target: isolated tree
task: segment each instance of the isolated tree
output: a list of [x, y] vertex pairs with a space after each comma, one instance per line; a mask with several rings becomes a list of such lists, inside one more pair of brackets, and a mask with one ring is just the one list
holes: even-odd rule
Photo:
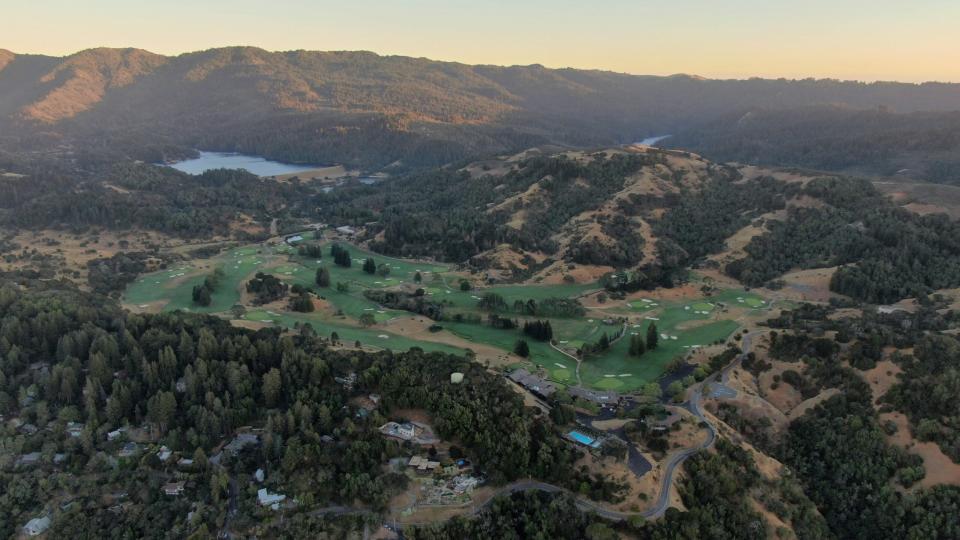
[[469, 291], [473, 288], [471, 284], [468, 280], [464, 279], [460, 281], [460, 287], [459, 287], [461, 291]]
[[206, 307], [210, 305], [212, 301], [211, 291], [203, 284], [199, 284], [194, 286], [192, 292], [192, 299], [195, 304]]
[[530, 353], [529, 344], [524, 340], [522, 339], [517, 341], [514, 347], [514, 353], [521, 357], [525, 358], [529, 357]]
[[638, 357], [644, 354], [646, 350], [646, 347], [642, 336], [638, 335], [632, 335], [630, 340], [629, 353], [631, 356]]
[[684, 386], [682, 382], [677, 379], [668, 385], [667, 394], [673, 399], [678, 399], [684, 390]]
[[364, 262], [362, 267], [363, 271], [371, 275], [376, 273], [377, 266], [373, 258], [367, 258]]
[[659, 336], [657, 328], [655, 323], [651, 322], [647, 329], [646, 334], [646, 348], [650, 350], [656, 349], [658, 345]]
[[420, 272], [418, 270], [415, 274], [414, 279], [415, 283], [420, 284], [422, 281], [422, 276]]
[[359, 317], [359, 321], [362, 326], [367, 327], [373, 326], [375, 323], [375, 317], [370, 313], [364, 313]]
[[329, 270], [325, 267], [321, 267], [317, 269], [316, 276], [315, 280], [317, 285], [325, 288], [330, 286], [330, 275]]
[[308, 313], [314, 311], [314, 305], [311, 297], [307, 291], [303, 291], [297, 296], [292, 298], [290, 305], [291, 309], [297, 312]]
[[389, 276], [390, 272], [390, 268], [388, 265], [384, 264], [380, 264], [377, 268], [376, 273], [381, 277], [385, 277]]

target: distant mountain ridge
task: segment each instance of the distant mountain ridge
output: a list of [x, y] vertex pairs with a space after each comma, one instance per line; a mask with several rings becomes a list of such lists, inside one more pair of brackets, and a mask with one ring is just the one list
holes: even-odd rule
[[713, 80], [683, 75], [665, 77], [629, 75], [594, 70], [550, 69], [538, 65], [505, 67], [463, 64], [361, 52], [270, 51], [249, 47], [229, 47], [167, 57], [137, 49], [89, 49], [63, 58], [16, 54], [0, 49], [0, 126], [17, 126], [19, 134], [52, 133], [73, 145], [106, 144], [131, 157], [154, 159], [201, 145], [212, 148], [247, 151], [293, 161], [336, 161], [359, 166], [382, 166], [398, 160], [411, 164], [437, 164], [485, 153], [509, 151], [537, 144], [592, 145], [632, 142], [645, 136], [676, 132], [735, 113], [744, 113], [757, 108], [783, 109], [829, 104], [859, 109], [883, 107], [902, 112], [960, 110], [960, 84], [859, 83], [830, 80]]

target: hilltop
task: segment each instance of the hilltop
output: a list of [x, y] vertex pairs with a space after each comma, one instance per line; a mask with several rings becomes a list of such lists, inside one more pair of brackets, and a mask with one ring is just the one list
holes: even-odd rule
[[308, 51], [272, 52], [250, 47], [229, 47], [167, 57], [136, 49], [89, 49], [63, 58], [0, 52], [0, 125], [5, 127], [4, 149], [15, 149], [26, 144], [85, 151], [106, 149], [129, 158], [160, 160], [188, 154], [196, 147], [244, 151], [289, 161], [321, 163], [334, 162], [363, 167], [379, 167], [398, 162], [410, 166], [438, 164], [549, 143], [586, 146], [633, 142], [646, 136], [673, 133], [760, 108], [781, 109], [832, 104], [859, 110], [883, 106], [901, 112], [960, 109], [960, 86], [948, 84], [859, 83], [830, 80], [713, 80], [684, 75], [666, 77], [640, 76], [590, 70], [550, 69], [538, 65], [506, 67], [464, 64], [353, 51], [324, 52]]

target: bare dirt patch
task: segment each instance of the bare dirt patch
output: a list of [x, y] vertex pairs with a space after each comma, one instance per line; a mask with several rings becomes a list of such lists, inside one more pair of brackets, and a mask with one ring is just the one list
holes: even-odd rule
[[829, 283], [838, 267], [831, 267], [796, 271], [785, 274], [780, 278], [786, 283], [779, 293], [787, 299], [816, 302], [828, 302], [830, 298], [839, 296], [829, 290]]
[[482, 363], [489, 362], [491, 366], [506, 366], [523, 360], [511, 353], [495, 347], [467, 340], [454, 335], [447, 331], [430, 332], [429, 328], [435, 322], [422, 316], [414, 316], [408, 317], [404, 316], [389, 320], [385, 327], [392, 332], [402, 336], [417, 340], [443, 344], [471, 350], [476, 354], [476, 359]]
[[305, 181], [330, 180], [335, 180], [357, 175], [357, 173], [348, 171], [343, 165], [333, 165], [335, 166], [324, 167], [293, 173], [273, 176], [269, 177], [279, 182], [289, 182], [295, 178]]
[[896, 182], [888, 181], [877, 181], [872, 184], [882, 192], [890, 196], [894, 203], [898, 204], [909, 210], [922, 214], [937, 213], [945, 213], [955, 219], [960, 218], [960, 187], [951, 185], [901, 181]]
[[172, 238], [158, 233], [134, 230], [121, 232], [107, 231], [93, 230], [79, 234], [57, 230], [45, 230], [25, 232], [18, 232], [11, 240], [21, 248], [12, 252], [13, 258], [8, 262], [0, 257], [0, 270], [10, 270], [38, 266], [35, 255], [46, 260], [47, 264], [55, 271], [56, 277], [71, 280], [83, 288], [87, 287], [87, 263], [94, 259], [111, 257], [119, 252], [148, 251], [154, 248], [164, 249], [183, 244], [182, 240]]
[[804, 401], [800, 392], [791, 385], [781, 380], [784, 371], [792, 370], [802, 374], [805, 366], [800, 362], [792, 363], [770, 360], [772, 368], [760, 374], [758, 378], [758, 387], [760, 395], [777, 409], [786, 414]]
[[902, 371], [901, 367], [890, 360], [886, 359], [878, 362], [876, 366], [872, 369], [862, 373], [862, 377], [870, 386], [872, 391], [872, 395], [875, 402], [885, 394], [898, 380], [898, 376]]
[[926, 475], [915, 487], [929, 487], [938, 484], [960, 485], [960, 464], [954, 463], [949, 457], [945, 455], [936, 443], [928, 442], [921, 442], [914, 439], [910, 431], [909, 422], [905, 415], [899, 412], [886, 412], [879, 415], [881, 424], [891, 420], [897, 427], [897, 432], [887, 438], [888, 442], [904, 449], [911, 453], [918, 455], [922, 458]]
[[798, 418], [817, 405], [840, 393], [840, 390], [836, 388], [828, 388], [816, 395], [800, 403], [788, 412], [787, 416], [790, 421]]

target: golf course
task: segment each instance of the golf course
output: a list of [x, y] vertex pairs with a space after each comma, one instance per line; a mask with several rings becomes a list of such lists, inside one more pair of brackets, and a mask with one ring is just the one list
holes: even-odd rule
[[[349, 264], [335, 264], [330, 252], [333, 242], [321, 238], [302, 242], [320, 247], [309, 256], [287, 243], [260, 244], [231, 248], [211, 258], [172, 263], [165, 269], [138, 277], [124, 292], [124, 305], [136, 312], [181, 311], [220, 315], [250, 328], [272, 327], [299, 328], [308, 324], [318, 335], [335, 336], [343, 345], [402, 351], [412, 348], [461, 354], [471, 350], [495, 351], [498, 361], [539, 367], [556, 383], [630, 392], [658, 379], [671, 361], [701, 347], [724, 342], [750, 317], [760, 317], [769, 301], [753, 293], [736, 289], [721, 289], [699, 298], [658, 299], [654, 293], [635, 293], [620, 299], [610, 298], [599, 304], [585, 302], [602, 290], [598, 283], [487, 285], [480, 279], [442, 264], [385, 257], [344, 242], [338, 244], [349, 253]], [[310, 291], [314, 309], [309, 312], [292, 311], [286, 299], [258, 304], [247, 290], [247, 283], [259, 273], [270, 274], [291, 287], [299, 286]], [[396, 292], [442, 308], [440, 320], [378, 304], [364, 293], [377, 290]], [[629, 354], [632, 335], [646, 336], [651, 324], [656, 325], [657, 345], [638, 356]], [[217, 269], [220, 277], [207, 306], [194, 302], [193, 290]], [[553, 339], [535, 340], [521, 331], [525, 322], [549, 321]], [[558, 304], [575, 307], [576, 313], [535, 313], [517, 310], [517, 306]], [[512, 354], [519, 339], [526, 341], [530, 353], [525, 359]], [[499, 308], [481, 307], [481, 300], [493, 294], [503, 300]], [[315, 278], [320, 267], [329, 273], [329, 286], [319, 287]], [[503, 328], [492, 324], [495, 317], [516, 321], [518, 328]], [[375, 261], [377, 272], [366, 272], [362, 266], [369, 257]], [[605, 333], [607, 346], [597, 347]]]

